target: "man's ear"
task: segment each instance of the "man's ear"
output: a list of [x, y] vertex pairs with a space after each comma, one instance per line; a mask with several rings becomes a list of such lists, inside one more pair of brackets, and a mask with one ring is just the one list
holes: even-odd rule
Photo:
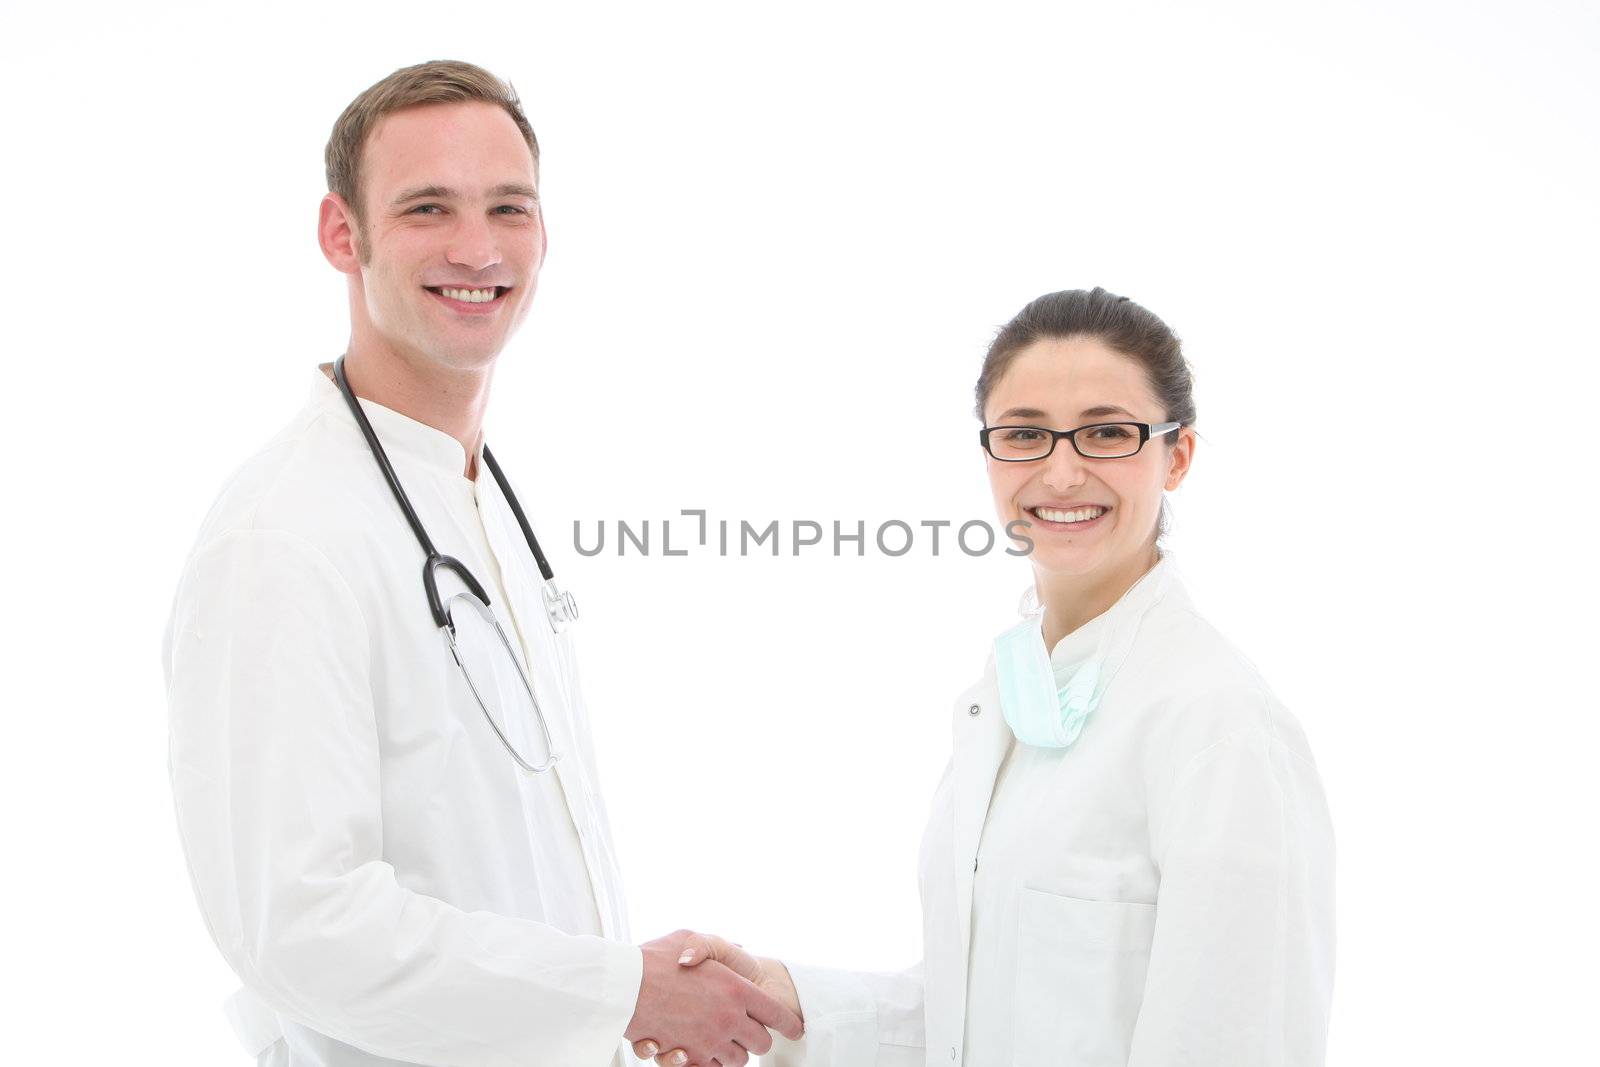
[[319, 210], [318, 233], [319, 244], [326, 259], [340, 272], [353, 275], [360, 273], [361, 261], [358, 245], [357, 225], [354, 212], [339, 194], [330, 192], [322, 199]]
[[1169, 460], [1169, 468], [1164, 487], [1169, 491], [1177, 489], [1186, 476], [1192, 464], [1196, 438], [1194, 430], [1190, 427], [1184, 426], [1177, 431], [1178, 439], [1170, 451]]

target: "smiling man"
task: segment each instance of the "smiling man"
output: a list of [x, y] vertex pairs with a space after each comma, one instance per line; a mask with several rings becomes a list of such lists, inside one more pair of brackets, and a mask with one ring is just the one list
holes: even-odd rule
[[511, 88], [469, 63], [433, 62], [399, 70], [361, 94], [334, 124], [317, 234], [325, 257], [347, 280], [352, 333], [341, 361], [314, 370], [308, 402], [291, 423], [233, 477], [208, 515], [182, 576], [166, 634], [171, 773], [182, 843], [209, 932], [242, 984], [227, 1010], [246, 1048], [261, 1064], [330, 1067], [412, 1064], [586, 1067], [631, 1062], [622, 1042], [649, 1036], [688, 1050], [696, 1062], [734, 1067], [770, 1047], [769, 1027], [797, 1037], [801, 1021], [764, 991], [723, 966], [678, 967], [687, 933], [632, 945], [570, 642], [573, 607], [556, 594], [525, 517], [482, 437], [495, 362], [531, 306], [546, 251], [535, 137]]

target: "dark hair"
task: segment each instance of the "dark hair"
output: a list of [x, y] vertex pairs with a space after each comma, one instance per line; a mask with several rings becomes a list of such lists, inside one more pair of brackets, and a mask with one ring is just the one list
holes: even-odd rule
[[[1179, 339], [1161, 319], [1132, 300], [1097, 287], [1091, 290], [1067, 290], [1044, 295], [1032, 301], [1001, 329], [988, 349], [976, 387], [976, 413], [981, 422], [988, 397], [1020, 351], [1040, 339], [1093, 338], [1142, 365], [1153, 391], [1164, 408], [1164, 421], [1176, 421], [1191, 427], [1196, 417], [1191, 371], [1183, 355]], [[1178, 440], [1175, 433], [1166, 439], [1170, 446]]]

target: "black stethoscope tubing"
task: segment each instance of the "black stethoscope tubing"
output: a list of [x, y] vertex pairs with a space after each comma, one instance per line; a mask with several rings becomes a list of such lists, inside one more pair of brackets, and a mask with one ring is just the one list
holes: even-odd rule
[[[452, 655], [486, 721], [506, 751], [521, 768], [534, 774], [550, 770], [559, 759], [549, 725], [531, 682], [499, 621], [494, 617], [486, 591], [464, 564], [437, 551], [402, 487], [390, 461], [346, 379], [343, 354], [334, 363], [334, 378], [393, 494], [424, 553], [423, 578], [431, 615], [445, 636]], [[440, 600], [435, 575], [440, 567], [451, 570], [462, 580], [490, 623], [516, 671], [543, 734], [547, 757], [542, 763], [532, 763], [523, 757], [488, 707], [461, 654], [454, 621], [448, 607]], [[496, 460], [485, 444], [482, 454], [495, 480], [515, 516], [541, 572], [547, 619], [553, 630], [559, 632], [566, 623], [577, 618], [577, 607], [570, 594], [561, 593], [523, 510]]]
[[[438, 594], [435, 572], [440, 566], [453, 571], [486, 606], [491, 602], [484, 588], [464, 565], [452, 557], [441, 554], [433, 544], [402, 487], [390, 461], [347, 381], [343, 367], [345, 356], [341, 355], [334, 363], [333, 370], [336, 383], [352, 413], [383, 475], [425, 555], [423, 576], [430, 609], [436, 623], [440, 628], [451, 628], [451, 619]], [[553, 572], [542, 551], [516, 496], [486, 443], [482, 449], [485, 462], [514, 515], [545, 582], [553, 582]], [[556, 617], [552, 608], [552, 626]]]

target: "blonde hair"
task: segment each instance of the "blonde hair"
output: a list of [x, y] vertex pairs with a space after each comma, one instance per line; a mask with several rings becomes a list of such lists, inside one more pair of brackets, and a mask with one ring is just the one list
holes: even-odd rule
[[400, 110], [423, 105], [481, 101], [499, 106], [513, 119], [531, 151], [537, 176], [539, 153], [536, 137], [513, 87], [479, 66], [460, 61], [434, 60], [396, 70], [358, 95], [344, 110], [335, 123], [325, 150], [326, 177], [329, 191], [337, 194], [353, 209], [358, 223], [365, 226], [364, 206], [360, 198], [361, 159], [366, 140], [382, 117]]

